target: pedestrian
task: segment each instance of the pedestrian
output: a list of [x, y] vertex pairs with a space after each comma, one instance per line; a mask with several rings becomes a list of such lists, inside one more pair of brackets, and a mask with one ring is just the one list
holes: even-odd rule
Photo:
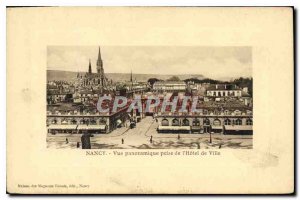
[[152, 137], [151, 135], [150, 139], [150, 143], [152, 143], [153, 142]]
[[70, 143], [69, 142], [67, 137], [66, 140], [66, 144]]
[[180, 139], [180, 135], [178, 133], [178, 141]]
[[124, 139], [122, 137], [121, 141], [123, 145], [124, 143]]
[[219, 149], [221, 149], [222, 145], [221, 143], [219, 146]]
[[80, 143], [78, 141], [77, 143], [77, 148], [81, 147], [80, 146]]

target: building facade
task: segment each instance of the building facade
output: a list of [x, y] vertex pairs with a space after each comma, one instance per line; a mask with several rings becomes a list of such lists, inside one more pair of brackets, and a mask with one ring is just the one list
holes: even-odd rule
[[153, 91], [158, 92], [182, 92], [186, 91], [187, 86], [185, 82], [183, 81], [158, 81], [153, 84]]
[[219, 84], [215, 84], [210, 86], [209, 86], [206, 91], [206, 95], [209, 97], [241, 97], [242, 95], [242, 89], [239, 88], [235, 85]]

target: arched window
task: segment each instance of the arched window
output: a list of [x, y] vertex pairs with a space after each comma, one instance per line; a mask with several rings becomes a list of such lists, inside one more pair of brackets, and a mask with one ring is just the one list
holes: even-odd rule
[[163, 127], [164, 126], [169, 126], [169, 121], [167, 119], [163, 119], [161, 123]]
[[189, 120], [185, 118], [184, 120], [183, 118], [182, 124], [183, 122], [183, 126], [189, 126]]
[[210, 123], [209, 119], [205, 118], [207, 119], [204, 119], [203, 123], [205, 124], [203, 125], [210, 125]]
[[230, 114], [228, 110], [225, 110], [224, 113], [225, 115], [229, 115]]
[[246, 125], [253, 125], [253, 121], [251, 119], [247, 119], [246, 121]]
[[231, 125], [231, 120], [229, 119], [225, 119], [224, 122], [225, 125]]
[[91, 125], [96, 125], [96, 123], [97, 125], [96, 120], [92, 119], [90, 122]]
[[242, 125], [242, 120], [241, 119], [238, 119], [234, 120], [234, 125]]
[[200, 124], [200, 120], [196, 118], [195, 118], [192, 123], [194, 127], [195, 126], [199, 126]]
[[177, 119], [173, 119], [172, 122], [172, 126], [179, 126], [179, 120]]
[[221, 121], [219, 119], [215, 119], [213, 122], [213, 125], [218, 126], [222, 125], [221, 124]]

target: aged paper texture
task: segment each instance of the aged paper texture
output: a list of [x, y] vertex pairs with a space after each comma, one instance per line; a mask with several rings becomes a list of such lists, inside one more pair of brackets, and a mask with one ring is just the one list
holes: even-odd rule
[[[7, 8], [7, 189], [8, 193], [33, 194], [284, 194], [294, 192], [294, 76], [293, 45], [293, 8], [287, 7], [214, 7], [51, 7], [46, 8]], [[179, 99], [173, 111], [170, 103], [164, 107], [166, 96], [170, 100]], [[158, 97], [157, 105], [147, 111], [148, 103], [153, 103], [150, 97]], [[115, 99], [123, 95], [124, 106]], [[190, 98], [185, 105], [185, 97]]]

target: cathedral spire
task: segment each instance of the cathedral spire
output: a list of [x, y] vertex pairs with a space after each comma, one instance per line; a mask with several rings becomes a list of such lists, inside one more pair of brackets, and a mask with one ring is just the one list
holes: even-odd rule
[[97, 73], [103, 75], [104, 73], [103, 67], [103, 63], [101, 58], [101, 54], [100, 47], [99, 45], [99, 50], [97, 62]]
[[92, 73], [91, 62], [90, 58], [89, 61], [89, 73]]
[[100, 46], [99, 46], [98, 59], [99, 60], [101, 60], [101, 55]]

